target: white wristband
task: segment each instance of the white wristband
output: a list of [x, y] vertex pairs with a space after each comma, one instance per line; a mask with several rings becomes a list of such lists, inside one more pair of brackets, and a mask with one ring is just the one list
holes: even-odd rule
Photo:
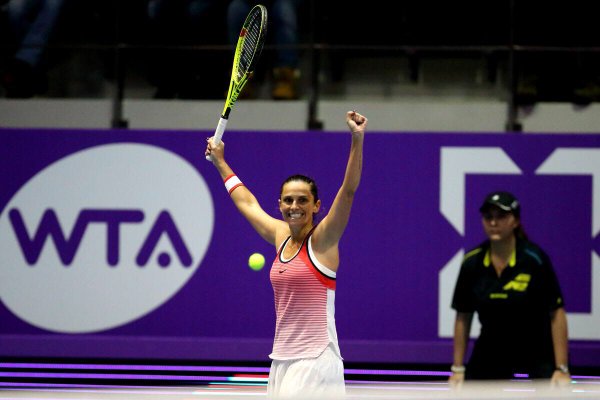
[[459, 373], [461, 374], [465, 373], [466, 369], [465, 366], [458, 366], [452, 365], [451, 368], [451, 372], [455, 373]]
[[234, 174], [233, 174], [231, 175], [230, 175], [224, 179], [224, 183], [227, 191], [230, 195], [237, 187], [243, 186], [243, 184], [239, 178]]
[[568, 366], [565, 364], [561, 364], [556, 367], [556, 370], [560, 371], [565, 374], [570, 374]]

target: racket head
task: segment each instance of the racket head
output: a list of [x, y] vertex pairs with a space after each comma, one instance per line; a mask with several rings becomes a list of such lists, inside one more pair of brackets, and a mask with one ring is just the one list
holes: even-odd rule
[[222, 117], [227, 118], [231, 109], [235, 103], [242, 89], [253, 72], [256, 66], [264, 45], [267, 29], [267, 10], [265, 6], [258, 4], [252, 8], [245, 20], [239, 35], [235, 52], [230, 83], [226, 102], [223, 110]]
[[259, 4], [253, 7], [247, 16], [241, 29], [236, 48], [236, 57], [234, 57], [234, 69], [237, 73], [237, 81], [241, 81], [242, 77], [253, 72], [260, 57], [265, 40], [267, 28], [267, 10], [265, 6]]

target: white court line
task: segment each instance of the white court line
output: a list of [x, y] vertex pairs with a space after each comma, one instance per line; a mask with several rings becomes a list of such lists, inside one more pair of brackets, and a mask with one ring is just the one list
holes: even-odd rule
[[[563, 388], [552, 389], [549, 381], [535, 382], [513, 382], [509, 381], [486, 383], [475, 383], [467, 382], [459, 389], [451, 386], [446, 382], [389, 382], [365, 381], [359, 383], [355, 382], [347, 385], [347, 399], [381, 399], [415, 400], [419, 399], [434, 400], [519, 400], [528, 399], [551, 400], [557, 399], [586, 400], [600, 400], [599, 382], [577, 382]], [[80, 388], [16, 389], [0, 389], [0, 399], [25, 400], [188, 400], [217, 398], [228, 399], [266, 398], [266, 385], [248, 386], [231, 383], [227, 388], [222, 385], [174, 387], [165, 386], [151, 387]], [[318, 400], [327, 400], [325, 397]]]

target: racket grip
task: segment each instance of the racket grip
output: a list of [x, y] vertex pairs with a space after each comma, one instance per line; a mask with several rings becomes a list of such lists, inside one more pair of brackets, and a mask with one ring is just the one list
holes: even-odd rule
[[[213, 144], [216, 145], [220, 144], [228, 121], [229, 120], [222, 117], [221, 117], [218, 124], [213, 137]], [[212, 160], [211, 156], [206, 156], [206, 160], [208, 161], [212, 161]]]
[[218, 125], [215, 131], [214, 138], [214, 144], [217, 145], [221, 143], [222, 139], [228, 120], [228, 119], [223, 118], [221, 117], [219, 121]]

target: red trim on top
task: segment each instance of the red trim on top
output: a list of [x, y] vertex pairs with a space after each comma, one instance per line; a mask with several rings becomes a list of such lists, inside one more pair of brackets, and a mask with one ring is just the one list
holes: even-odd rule
[[311, 271], [320, 282], [326, 287], [335, 291], [336, 287], [336, 280], [325, 275], [319, 271], [317, 267], [312, 261], [308, 253], [308, 240], [306, 240], [298, 256], [301, 257], [305, 264], [311, 266]]
[[[310, 270], [321, 283], [326, 287], [335, 291], [336, 287], [336, 279], [327, 276], [322, 273], [312, 261], [308, 253], [308, 241], [316, 227], [316, 224], [309, 232], [306, 236], [301, 246], [300, 250], [295, 257], [299, 257], [303, 260], [306, 265], [311, 267]], [[280, 247], [277, 252], [277, 259], [283, 262], [282, 258], [282, 253], [287, 243], [291, 238], [289, 235], [284, 241]], [[293, 258], [291, 259], [284, 262], [290, 262]]]
[[223, 182], [225, 183], [226, 182], [233, 177], [237, 176], [235, 174], [231, 174], [229, 175], [225, 178], [224, 178]]
[[237, 188], [241, 186], [244, 186], [244, 184], [240, 182], [241, 183], [239, 183], [231, 188], [228, 193], [230, 194]]

